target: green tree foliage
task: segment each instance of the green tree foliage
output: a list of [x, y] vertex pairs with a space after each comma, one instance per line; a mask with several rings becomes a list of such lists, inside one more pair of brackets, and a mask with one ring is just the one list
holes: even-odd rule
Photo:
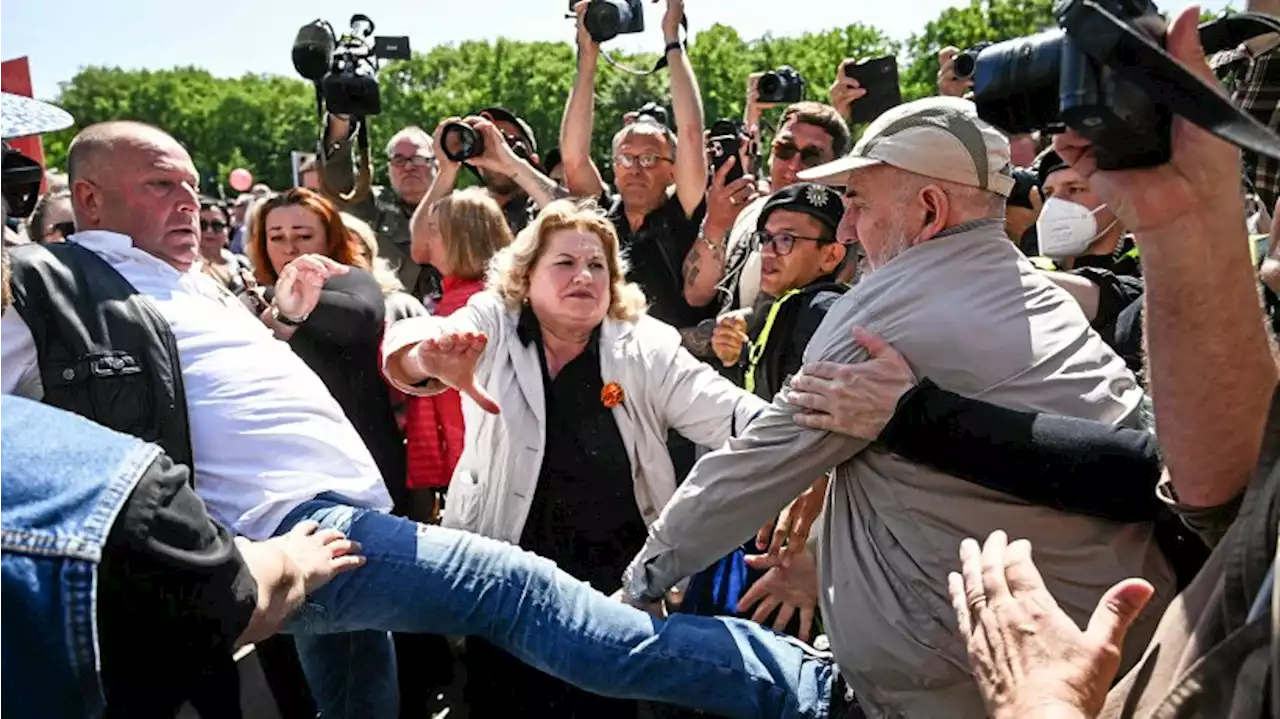
[[[290, 185], [289, 151], [315, 149], [319, 133], [313, 89], [306, 81], [292, 77], [252, 75], [222, 79], [195, 67], [142, 71], [90, 66], [62, 85], [56, 101], [76, 117], [76, 127], [44, 139], [51, 167], [64, 167], [67, 146], [77, 129], [104, 120], [133, 119], [160, 125], [188, 147], [205, 180], [205, 192], [215, 192], [232, 168], [242, 166], [275, 188]], [[1037, 31], [1052, 24], [1051, 0], [974, 0], [969, 6], [946, 10], [901, 47], [876, 28], [858, 24], [797, 37], [742, 38], [733, 28], [717, 24], [695, 35], [687, 49], [700, 84], [707, 122], [743, 116], [747, 74], [792, 64], [807, 79], [806, 98], [823, 102], [841, 60], [897, 54], [903, 63], [902, 82], [906, 98], [933, 94], [937, 50], [947, 45], [967, 47], [981, 41], [997, 41]], [[513, 109], [530, 123], [544, 152], [557, 144], [560, 120], [576, 67], [574, 47], [563, 42], [520, 42], [503, 39], [439, 46], [387, 66], [380, 75], [384, 111], [369, 124], [374, 156], [380, 157], [389, 137], [400, 128], [415, 124], [430, 132], [442, 119], [495, 105]], [[596, 84], [596, 120], [592, 152], [602, 160], [609, 156], [609, 141], [623, 114], [653, 100], [670, 106], [666, 73], [639, 76], [621, 72], [602, 61]], [[655, 54], [616, 56], [617, 61], [632, 68], [651, 68]], [[385, 179], [384, 163], [376, 162], [379, 179]]]
[[936, 77], [939, 69], [937, 54], [943, 48], [950, 46], [965, 49], [983, 42], [997, 42], [1031, 34], [1057, 26], [1052, 12], [1053, 0], [972, 0], [968, 6], [945, 9], [936, 19], [927, 23], [921, 33], [912, 36], [906, 44], [911, 62], [901, 78], [904, 98], [914, 99], [936, 94]]

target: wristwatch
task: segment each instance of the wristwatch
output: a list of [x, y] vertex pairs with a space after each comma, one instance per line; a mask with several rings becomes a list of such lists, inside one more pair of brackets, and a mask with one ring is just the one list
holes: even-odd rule
[[309, 315], [296, 319], [288, 317], [282, 313], [277, 305], [273, 304], [270, 309], [273, 320], [282, 325], [295, 328], [300, 326], [307, 321]]

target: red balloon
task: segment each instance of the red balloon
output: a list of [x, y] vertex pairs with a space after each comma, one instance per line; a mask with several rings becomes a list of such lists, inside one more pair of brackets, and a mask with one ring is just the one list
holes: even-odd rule
[[253, 182], [253, 176], [247, 169], [241, 168], [236, 168], [231, 171], [229, 175], [229, 182], [231, 187], [235, 190], [241, 192], [246, 192], [251, 189]]

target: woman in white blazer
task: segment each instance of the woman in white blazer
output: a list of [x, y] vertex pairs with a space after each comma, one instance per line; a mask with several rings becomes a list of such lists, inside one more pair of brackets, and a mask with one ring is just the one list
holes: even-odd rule
[[[531, 548], [608, 594], [620, 586], [621, 570], [643, 543], [646, 531], [676, 490], [677, 479], [666, 447], [669, 428], [704, 447], [718, 447], [747, 425], [766, 403], [737, 387], [683, 349], [677, 330], [644, 314], [645, 299], [637, 286], [627, 283], [616, 231], [600, 211], [562, 201], [550, 204], [491, 264], [487, 289], [449, 317], [410, 318], [391, 325], [384, 340], [385, 374], [402, 391], [425, 396], [454, 386], [464, 394], [465, 446], [450, 484], [442, 523]], [[559, 699], [536, 709], [582, 710], [586, 695], [568, 697], [542, 683], [502, 702]], [[502, 667], [503, 684], [512, 685], [514, 667]], [[606, 709], [612, 717], [620, 714], [616, 705]], [[557, 381], [562, 372], [573, 384]]]

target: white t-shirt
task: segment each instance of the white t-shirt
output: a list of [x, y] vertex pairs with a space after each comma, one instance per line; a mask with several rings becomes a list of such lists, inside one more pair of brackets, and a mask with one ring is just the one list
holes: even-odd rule
[[[754, 200], [741, 211], [731, 227], [726, 246], [726, 265], [735, 261], [743, 264], [737, 282], [736, 308], [752, 308], [759, 294], [762, 269], [762, 262], [759, 250], [748, 249], [751, 236], [756, 230], [759, 218], [769, 195], [765, 195]], [[737, 259], [746, 252], [745, 260]], [[727, 271], [732, 271], [734, 267], [726, 267]]]
[[[318, 376], [235, 298], [196, 268], [183, 274], [157, 258], [133, 247], [130, 237], [112, 232], [91, 231], [77, 233], [69, 240], [98, 254], [153, 303], [170, 325], [178, 347], [188, 410], [197, 491], [215, 519], [244, 536], [259, 540], [271, 536], [287, 514], [304, 501], [326, 492], [339, 494], [353, 505], [387, 511], [392, 503], [368, 448]], [[0, 320], [3, 344], [0, 348], [0, 390], [39, 399], [43, 393], [35, 368], [36, 356], [32, 334], [16, 311], [9, 309]]]

